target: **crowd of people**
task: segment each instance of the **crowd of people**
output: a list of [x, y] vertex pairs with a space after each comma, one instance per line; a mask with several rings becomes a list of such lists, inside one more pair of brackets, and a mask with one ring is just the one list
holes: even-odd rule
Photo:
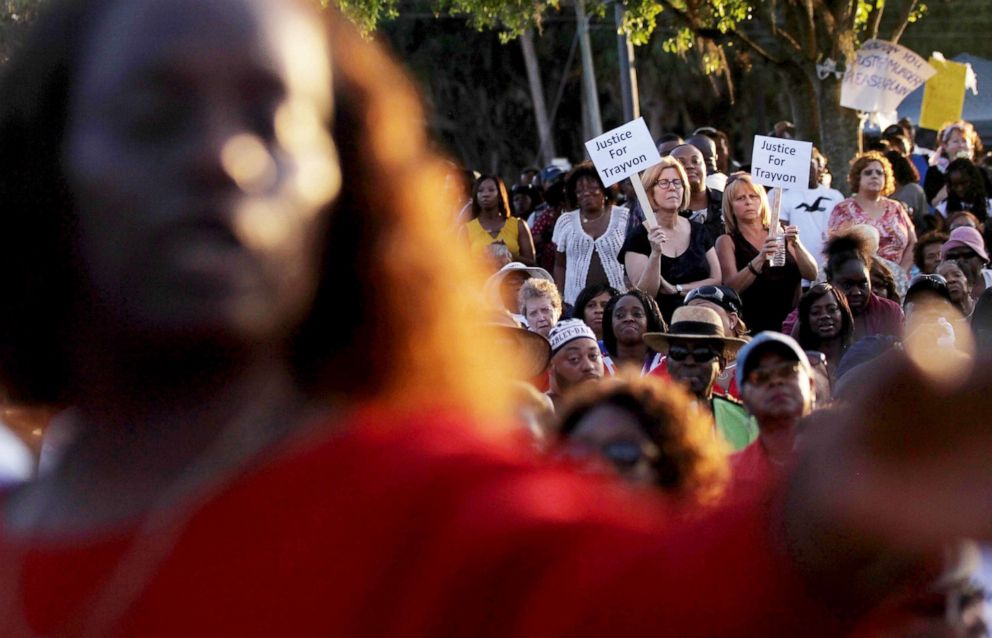
[[[713, 127], [658, 136], [662, 162], [639, 175], [652, 207], [643, 211], [624, 188], [606, 188], [592, 164], [525, 170], [510, 188], [499, 175], [457, 172], [430, 151], [417, 94], [393, 60], [334, 11], [296, 0], [61, 0], [51, 4], [0, 79], [0, 223], [10, 241], [0, 257], [8, 306], [0, 319], [1, 451], [29, 444], [0, 477], [0, 635], [11, 638], [199, 635], [573, 637], [636, 634], [682, 636], [984, 636], [982, 541], [992, 535], [984, 494], [991, 488], [988, 377], [981, 357], [992, 340], [985, 173], [972, 127], [950, 124], [930, 158], [913, 146], [911, 132], [887, 132], [850, 162], [849, 199], [831, 188], [822, 154], [811, 160], [809, 188], [784, 192], [776, 229], [766, 190], [735, 163], [730, 138]], [[908, 160], [912, 181], [887, 152]], [[915, 205], [890, 198], [897, 185]]]
[[[787, 472], [794, 458], [801, 423], [850, 398], [867, 373], [884, 371], [885, 353], [913, 346], [958, 364], [975, 356], [976, 336], [987, 333], [989, 259], [985, 236], [992, 183], [977, 135], [969, 122], [951, 122], [938, 135], [937, 150], [918, 148], [911, 125], [905, 121], [861, 142], [865, 150], [850, 159], [844, 194], [834, 188], [824, 155], [813, 148], [807, 187], [780, 192], [779, 228], [772, 228], [770, 193], [725, 152], [718, 162], [717, 145], [730, 149], [727, 135], [705, 126], [686, 139], [667, 132], [657, 139], [661, 162], [638, 175], [653, 208], [645, 214], [627, 182], [607, 188], [588, 160], [568, 170], [523, 170], [519, 178], [534, 197], [563, 183], [565, 197], [535, 214], [533, 205], [513, 213], [540, 228], [555, 228], [540, 237], [540, 252], [555, 252], [554, 273], [499, 259], [483, 262], [491, 270], [490, 286], [512, 271], [539, 283], [549, 307], [562, 308], [557, 325], [520, 323], [518, 329], [537, 331], [552, 340], [547, 373], [526, 380], [545, 395], [543, 410], [533, 404], [521, 411], [550, 453], [580, 460], [583, 467], [612, 472], [634, 484], [650, 484], [698, 508], [754, 490]], [[673, 415], [680, 390], [708, 418], [710, 436], [697, 440], [698, 415]], [[500, 308], [527, 316], [530, 300], [505, 294]], [[983, 577], [981, 569], [957, 584], [971, 593]], [[712, 473], [715, 445], [729, 473]], [[791, 135], [794, 129], [780, 127], [769, 135]], [[701, 472], [711, 478], [705, 482], [692, 478]]]

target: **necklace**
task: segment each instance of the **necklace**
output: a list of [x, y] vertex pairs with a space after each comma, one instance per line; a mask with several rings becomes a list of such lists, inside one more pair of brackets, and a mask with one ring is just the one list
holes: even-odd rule
[[586, 216], [580, 212], [580, 217], [583, 223], [591, 223], [599, 221], [605, 217], [607, 211], [604, 209], [602, 209], [599, 214], [594, 217], [590, 217]]

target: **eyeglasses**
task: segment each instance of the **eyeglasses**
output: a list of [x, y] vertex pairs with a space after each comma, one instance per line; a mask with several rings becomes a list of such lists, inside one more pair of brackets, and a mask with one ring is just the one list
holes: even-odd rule
[[645, 458], [650, 458], [651, 455], [646, 453], [644, 447], [636, 443], [629, 441], [617, 441], [604, 445], [599, 449], [603, 457], [613, 463], [618, 469], [623, 470], [631, 469]]
[[702, 346], [691, 349], [685, 346], [674, 345], [669, 347], [668, 352], [668, 357], [677, 362], [685, 362], [691, 354], [694, 361], [698, 363], [705, 363], [713, 360], [720, 356], [718, 352], [712, 348], [707, 346]]
[[699, 299], [717, 304], [730, 312], [740, 313], [738, 303], [733, 298], [718, 287], [714, 285], [706, 285], [692, 290], [688, 293], [685, 299], [685, 303], [687, 304], [695, 299]]
[[655, 185], [663, 189], [682, 190], [683, 185], [680, 179], [659, 179], [655, 181]]
[[762, 386], [767, 384], [773, 380], [787, 380], [793, 377], [797, 374], [801, 367], [800, 362], [784, 362], [776, 365], [756, 368], [748, 374], [747, 379], [749, 384], [757, 386]]
[[861, 172], [861, 175], [866, 176], [884, 176], [885, 174], [884, 169], [866, 169]]

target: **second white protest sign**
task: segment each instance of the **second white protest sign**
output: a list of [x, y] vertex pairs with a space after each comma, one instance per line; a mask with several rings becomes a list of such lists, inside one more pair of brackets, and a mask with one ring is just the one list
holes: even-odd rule
[[809, 180], [812, 143], [803, 141], [768, 137], [759, 135], [754, 137], [751, 172], [754, 181], [768, 187], [793, 188], [806, 188]]

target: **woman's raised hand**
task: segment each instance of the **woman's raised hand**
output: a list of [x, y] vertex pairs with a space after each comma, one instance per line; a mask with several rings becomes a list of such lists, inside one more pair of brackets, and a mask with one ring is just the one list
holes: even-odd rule
[[662, 246], [667, 240], [667, 236], [663, 229], [659, 226], [649, 227], [645, 224], [648, 234], [648, 240], [651, 246], [652, 252], [658, 253], [662, 253]]

